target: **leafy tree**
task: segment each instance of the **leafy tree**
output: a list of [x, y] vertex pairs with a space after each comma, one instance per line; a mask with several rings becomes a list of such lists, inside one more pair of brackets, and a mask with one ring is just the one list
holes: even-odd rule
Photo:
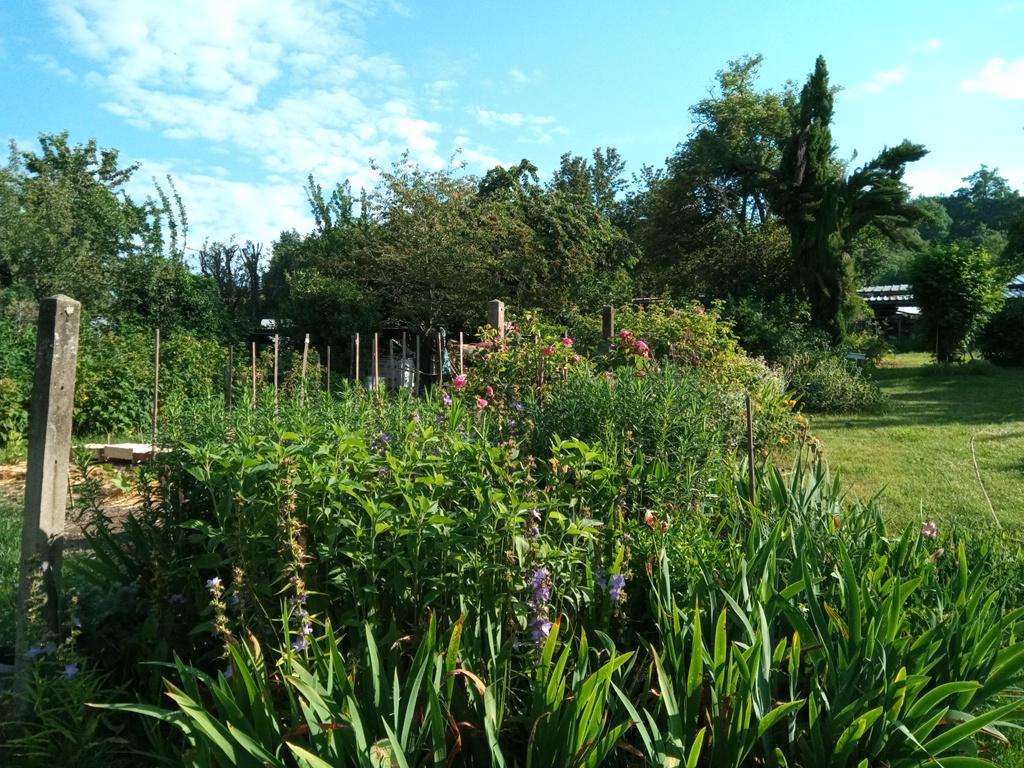
[[553, 177], [550, 189], [557, 191], [584, 205], [591, 205], [603, 215], [616, 222], [621, 221], [623, 210], [623, 202], [620, 198], [628, 183], [625, 177], [625, 162], [615, 148], [594, 149], [590, 162], [581, 156], [566, 153], [562, 155], [559, 167]]
[[915, 298], [922, 310], [921, 323], [924, 335], [938, 362], [945, 364], [959, 357], [992, 315], [999, 311], [1004, 301], [1004, 286], [989, 254], [981, 248], [968, 248], [956, 243], [949, 245], [935, 246], [922, 252], [914, 263], [912, 274], [912, 285]]
[[782, 157], [776, 194], [777, 206], [790, 233], [796, 276], [810, 305], [812, 323], [838, 341], [843, 338], [853, 285], [852, 244], [858, 233], [871, 224], [888, 239], [909, 242], [911, 225], [920, 213], [908, 201], [909, 191], [902, 179], [906, 164], [919, 159], [927, 153], [923, 146], [904, 141], [895, 147], [884, 149], [876, 158], [847, 176], [835, 153], [831, 132], [834, 90], [830, 87], [825, 59], [819, 56], [814, 69], [801, 93], [797, 121]]
[[72, 145], [67, 133], [40, 136], [40, 152], [21, 151], [12, 143], [9, 163], [0, 176], [0, 281], [5, 285], [22, 284], [37, 298], [61, 291], [80, 299], [91, 312], [106, 312], [116, 299], [111, 291], [112, 279], [126, 256], [138, 253], [161, 254], [166, 241], [162, 224], [171, 221], [170, 237], [175, 243], [179, 233], [166, 196], [160, 191], [162, 203], [149, 200], [137, 205], [123, 190], [138, 165], [121, 167], [117, 150], [101, 150], [94, 139], [83, 145]]

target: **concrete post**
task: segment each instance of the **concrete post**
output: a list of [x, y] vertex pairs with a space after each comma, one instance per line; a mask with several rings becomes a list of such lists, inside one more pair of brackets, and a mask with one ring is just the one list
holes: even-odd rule
[[615, 333], [615, 311], [614, 306], [606, 306], [602, 312], [602, 336], [604, 340], [611, 341]]
[[498, 338], [503, 339], [505, 335], [505, 307], [503, 302], [499, 300], [493, 300], [488, 303], [487, 310], [488, 324], [498, 332]]
[[[27, 655], [30, 644], [44, 639], [57, 643], [59, 628], [59, 585], [67, 498], [74, 394], [77, 363], [81, 309], [79, 302], [60, 294], [43, 300], [40, 305], [34, 379], [30, 408], [28, 460], [19, 583], [19, 607], [16, 630], [16, 686], [22, 691], [31, 678]], [[29, 599], [39, 592], [40, 586], [44, 600], [42, 612], [46, 627], [29, 627]]]

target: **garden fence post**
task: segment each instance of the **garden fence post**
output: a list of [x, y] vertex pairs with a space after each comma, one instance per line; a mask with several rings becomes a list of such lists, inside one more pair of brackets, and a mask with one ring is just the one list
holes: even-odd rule
[[499, 339], [503, 339], [505, 335], [505, 306], [503, 302], [499, 300], [493, 300], [488, 303], [487, 310], [488, 324], [496, 330]]
[[461, 330], [459, 333], [459, 375], [464, 374], [464, 354], [463, 349], [464, 339], [464, 335]]
[[615, 332], [615, 307], [610, 305], [604, 308], [602, 312], [602, 336], [604, 340], [610, 342]]
[[379, 381], [379, 333], [374, 331], [373, 364], [373, 387], [376, 393], [379, 389], [380, 384]]
[[400, 386], [404, 388], [405, 386], [405, 373], [407, 361], [407, 331], [402, 331], [402, 344], [400, 374]]
[[303, 353], [301, 375], [300, 404], [305, 405], [306, 381], [308, 361], [309, 342], [310, 338], [308, 333], [306, 333], [304, 339]]
[[[15, 689], [24, 693], [31, 680], [29, 643], [59, 644], [60, 597], [57, 590], [60, 577], [67, 497], [75, 382], [78, 353], [81, 304], [68, 296], [58, 295], [41, 300], [37, 330], [36, 356], [29, 416], [29, 441], [19, 579], [19, 600], [16, 624]], [[45, 623], [45, 635], [40, 636], [29, 622], [39, 596], [43, 598], [41, 617]]]
[[748, 391], [745, 396], [746, 410], [747, 441], [748, 457], [748, 478], [750, 486], [750, 499], [752, 504], [756, 504], [756, 478], [754, 456], [753, 412], [751, 396]]
[[157, 443], [158, 433], [159, 399], [160, 373], [160, 348], [161, 344], [160, 333], [160, 329], [156, 327], [155, 336], [154, 367], [154, 388], [152, 418], [152, 447], [155, 449]]

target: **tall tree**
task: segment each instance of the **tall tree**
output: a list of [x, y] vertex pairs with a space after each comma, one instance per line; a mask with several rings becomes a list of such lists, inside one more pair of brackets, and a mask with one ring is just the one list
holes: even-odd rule
[[835, 153], [831, 131], [834, 89], [830, 86], [825, 58], [819, 55], [813, 71], [801, 92], [794, 130], [784, 150], [779, 168], [776, 204], [790, 233], [796, 277], [810, 306], [812, 323], [838, 341], [845, 335], [847, 313], [853, 286], [852, 245], [857, 234], [871, 224], [888, 239], [899, 240], [908, 238], [911, 226], [921, 213], [909, 203], [909, 190], [902, 181], [905, 165], [926, 155], [924, 147], [905, 140], [897, 146], [884, 149], [876, 158], [847, 176]]

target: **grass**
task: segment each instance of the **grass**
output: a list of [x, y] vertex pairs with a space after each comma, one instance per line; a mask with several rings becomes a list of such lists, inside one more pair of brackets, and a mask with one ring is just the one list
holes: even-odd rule
[[22, 507], [14, 499], [0, 491], [0, 656], [5, 649], [13, 649], [15, 641], [15, 625], [18, 576], [21, 542]]
[[853, 493], [866, 498], [881, 492], [884, 505], [894, 525], [920, 517], [964, 524], [993, 524], [993, 514], [1005, 528], [1024, 528], [1024, 369], [999, 369], [983, 363], [944, 369], [930, 364], [927, 354], [908, 353], [895, 356], [873, 375], [890, 399], [890, 406], [884, 413], [852, 416], [814, 416], [811, 430], [823, 442], [825, 454]]

